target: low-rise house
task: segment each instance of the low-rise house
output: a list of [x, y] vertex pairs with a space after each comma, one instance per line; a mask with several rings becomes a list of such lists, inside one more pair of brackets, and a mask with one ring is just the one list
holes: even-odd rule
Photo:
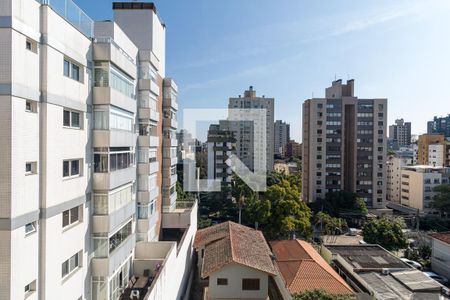
[[225, 222], [197, 231], [194, 242], [194, 247], [198, 254], [200, 275], [202, 279], [208, 279], [208, 284], [204, 291], [204, 299], [212, 300], [233, 299], [240, 299], [263, 300], [269, 299], [269, 281], [271, 276], [275, 276], [277, 273], [272, 261], [272, 254], [261, 232], [233, 222]]
[[433, 271], [450, 279], [450, 232], [444, 232], [442, 233], [435, 233], [431, 234], [432, 240], [432, 247], [431, 266]]
[[415, 299], [442, 299], [443, 293], [443, 286], [436, 281], [428, 277], [422, 272], [405, 263], [400, 259], [385, 249], [378, 245], [364, 244], [366, 245], [326, 245], [322, 246], [321, 251], [322, 256], [328, 261], [333, 264], [337, 271], [358, 294], [362, 296], [366, 294], [378, 300], [385, 300], [400, 299], [404, 300]]
[[320, 289], [324, 290], [330, 294], [339, 295], [353, 295], [354, 293], [350, 286], [346, 282], [320, 255], [309, 243], [299, 240], [282, 240], [278, 241], [271, 241], [270, 245], [275, 256], [275, 264], [278, 269], [280, 276], [275, 279], [279, 290], [283, 296], [283, 299], [292, 299], [293, 294], [299, 294], [308, 290]]

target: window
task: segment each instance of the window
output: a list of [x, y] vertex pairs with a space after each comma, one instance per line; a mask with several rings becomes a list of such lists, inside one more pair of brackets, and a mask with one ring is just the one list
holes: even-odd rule
[[[94, 173], [101, 173], [111, 172], [123, 169], [128, 168], [134, 164], [134, 155], [133, 148], [127, 147], [113, 147], [109, 148], [94, 148]], [[107, 163], [109, 158], [109, 164]]]
[[242, 279], [242, 290], [259, 290], [260, 288], [260, 280], [258, 279], [249, 279], [246, 278]]
[[217, 285], [228, 285], [228, 279], [226, 278], [217, 278]]
[[133, 79], [119, 69], [115, 67], [111, 64], [107, 63], [96, 62], [94, 68], [94, 86], [99, 87], [110, 87], [131, 98], [135, 99], [135, 88]]
[[25, 43], [25, 45], [26, 49], [32, 52], [37, 53], [37, 42], [30, 39], [27, 39]]
[[64, 76], [68, 77], [77, 81], [81, 81], [81, 71], [80, 73], [81, 68], [80, 66], [72, 62], [67, 59], [64, 59], [64, 68], [63, 72]]
[[79, 129], [81, 128], [80, 124], [81, 118], [81, 113], [78, 111], [71, 110], [67, 109], [64, 109], [63, 112], [63, 126], [72, 128]]
[[81, 266], [80, 263], [80, 261], [81, 251], [75, 254], [67, 260], [66, 261], [62, 263], [62, 278], [66, 277], [68, 275], [74, 271]]
[[118, 231], [110, 237], [109, 242], [109, 253], [111, 253], [127, 239], [132, 233], [132, 221], [128, 223]]
[[26, 163], [25, 166], [26, 164], [25, 171], [27, 174], [32, 172], [32, 167], [31, 163]]
[[74, 160], [64, 160], [63, 163], [63, 177], [76, 177], [81, 176], [80, 167], [81, 163], [81, 159], [76, 159]]
[[25, 225], [25, 233], [26, 235], [36, 232], [36, 222], [32, 222]]
[[62, 215], [62, 220], [63, 228], [76, 223], [80, 221], [80, 212], [81, 206], [77, 206], [77, 207], [72, 208], [63, 212]]
[[37, 174], [37, 162], [26, 162], [25, 165], [25, 175]]
[[37, 102], [33, 101], [31, 101], [27, 100], [25, 103], [25, 111], [27, 112], [31, 112], [36, 113], [37, 111]]
[[35, 291], [36, 291], [36, 280], [33, 281], [28, 284], [26, 286], [25, 284], [24, 291], [26, 295], [31, 293]]

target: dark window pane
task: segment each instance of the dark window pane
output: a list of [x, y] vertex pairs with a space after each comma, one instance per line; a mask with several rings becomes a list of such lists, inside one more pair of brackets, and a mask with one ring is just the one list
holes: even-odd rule
[[68, 267], [68, 261], [67, 261], [63, 263], [62, 266], [62, 277], [66, 276], [69, 272]]
[[79, 219], [79, 207], [75, 207], [70, 210], [70, 222], [71, 224], [78, 221]]
[[75, 161], [71, 161], [71, 176], [78, 175], [79, 175], [79, 161], [77, 160], [73, 160]]
[[217, 278], [217, 285], [228, 285], [228, 279], [226, 278]]
[[64, 75], [68, 77], [70, 76], [70, 62], [66, 60], [64, 60]]
[[72, 127], [80, 127], [80, 114], [77, 112], [71, 112], [71, 122]]
[[63, 227], [68, 226], [70, 223], [70, 218], [69, 220], [70, 215], [70, 211], [69, 210], [62, 212], [62, 217]]
[[63, 115], [63, 125], [69, 127], [70, 127], [70, 111], [64, 110]]
[[111, 172], [116, 170], [117, 169], [116, 165], [117, 167], [117, 154], [111, 154], [110, 157], [110, 170]]
[[259, 279], [242, 279], [242, 290], [258, 290], [260, 289], [259, 284]]
[[75, 80], [79, 81], [80, 77], [79, 70], [79, 66], [78, 66], [74, 64], [72, 64], [72, 74], [71, 78]]
[[63, 161], [63, 177], [66, 177], [70, 175], [69, 172], [69, 161]]

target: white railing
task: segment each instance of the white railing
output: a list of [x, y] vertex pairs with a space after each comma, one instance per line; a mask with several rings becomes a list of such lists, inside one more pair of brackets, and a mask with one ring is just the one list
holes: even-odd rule
[[103, 44], [110, 44], [112, 45], [120, 52], [131, 62], [134, 64], [135, 64], [135, 60], [116, 43], [112, 37], [95, 37], [94, 39], [94, 43]]

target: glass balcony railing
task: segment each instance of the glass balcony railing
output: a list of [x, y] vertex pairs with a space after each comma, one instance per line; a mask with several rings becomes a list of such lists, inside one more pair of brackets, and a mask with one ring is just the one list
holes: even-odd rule
[[40, 0], [41, 4], [50, 6], [52, 9], [67, 21], [73, 26], [89, 38], [93, 37], [93, 31], [94, 21], [79, 7], [71, 0]]

